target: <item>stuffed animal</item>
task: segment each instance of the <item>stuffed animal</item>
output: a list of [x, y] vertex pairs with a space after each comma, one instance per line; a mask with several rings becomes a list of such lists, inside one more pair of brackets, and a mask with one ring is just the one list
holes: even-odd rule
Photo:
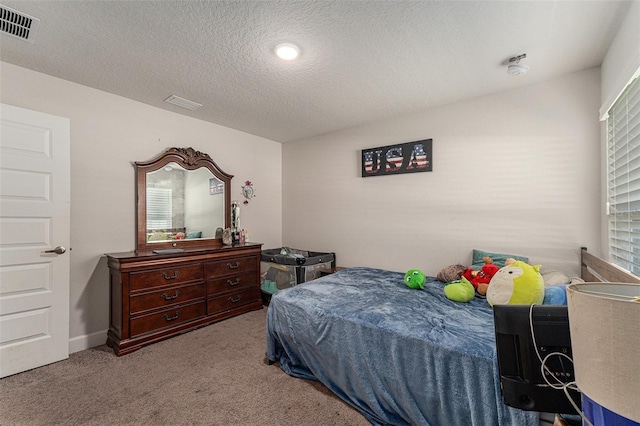
[[417, 289], [423, 289], [426, 281], [426, 277], [422, 271], [418, 269], [412, 269], [407, 272], [404, 277], [404, 281], [406, 285], [410, 288]]
[[533, 266], [521, 261], [515, 261], [510, 264], [500, 269], [492, 278], [486, 294], [487, 300], [490, 305], [501, 304], [541, 304], [544, 298], [544, 281], [539, 271], [540, 265]]
[[472, 284], [464, 277], [462, 277], [461, 280], [452, 282], [444, 286], [444, 290], [445, 296], [449, 299], [458, 302], [468, 302], [473, 299], [475, 294], [475, 290]]
[[455, 265], [450, 265], [445, 267], [436, 275], [436, 279], [444, 283], [447, 283], [460, 280], [463, 274], [467, 268], [463, 265], [457, 264]]
[[499, 266], [495, 265], [490, 257], [484, 257], [483, 259], [485, 263], [479, 271], [471, 269], [470, 267], [466, 269], [462, 275], [464, 277], [470, 282], [479, 295], [484, 296], [486, 295], [489, 284], [494, 275], [499, 271]]

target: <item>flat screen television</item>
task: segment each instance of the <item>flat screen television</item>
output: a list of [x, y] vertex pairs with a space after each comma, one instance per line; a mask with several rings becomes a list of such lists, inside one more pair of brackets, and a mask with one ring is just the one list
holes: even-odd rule
[[[577, 413], [562, 389], [555, 389], [549, 386], [542, 373], [540, 358], [544, 359], [550, 353], [558, 352], [572, 358], [568, 310], [566, 305], [494, 305], [493, 310], [499, 372], [503, 400], [506, 405], [524, 410], [565, 414]], [[575, 381], [573, 363], [568, 359], [559, 355], [552, 355], [544, 362], [550, 371], [543, 372], [552, 383], [557, 383], [550, 375], [556, 376], [562, 383]], [[577, 406], [581, 406], [581, 394], [577, 391], [569, 389], [569, 393]], [[532, 330], [538, 351], [537, 355], [532, 336]]]

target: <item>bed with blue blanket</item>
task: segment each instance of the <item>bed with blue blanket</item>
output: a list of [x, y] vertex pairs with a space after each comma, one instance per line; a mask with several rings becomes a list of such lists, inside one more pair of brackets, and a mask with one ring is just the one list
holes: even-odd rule
[[410, 289], [404, 284], [403, 273], [370, 268], [350, 268], [279, 292], [272, 297], [267, 314], [267, 356], [270, 361], [278, 361], [283, 371], [292, 376], [319, 381], [345, 401], [357, 409], [374, 425], [415, 425], [538, 426], [538, 414], [507, 407], [502, 403], [496, 354], [492, 311], [486, 300], [476, 298], [467, 303], [453, 302], [444, 296], [442, 283], [429, 276], [423, 290]]

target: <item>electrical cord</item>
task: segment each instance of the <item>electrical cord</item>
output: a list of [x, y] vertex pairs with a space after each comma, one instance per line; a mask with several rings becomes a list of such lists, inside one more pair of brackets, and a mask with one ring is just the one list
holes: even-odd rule
[[[529, 311], [529, 320], [530, 330], [536, 354], [541, 364], [540, 371], [543, 378], [549, 387], [559, 390], [563, 390], [568, 400], [574, 409], [589, 426], [594, 426], [570, 395], [569, 392], [570, 389], [578, 392], [581, 392], [575, 381], [568, 382], [564, 382], [554, 375], [551, 370], [547, 367], [546, 363], [551, 356], [560, 356], [568, 359], [573, 364], [572, 358], [565, 354], [560, 352], [553, 352], [546, 355], [544, 359], [540, 355], [536, 341], [533, 324], [533, 310], [534, 304], [531, 304]], [[551, 383], [548, 379], [548, 377], [553, 377], [557, 383]]]

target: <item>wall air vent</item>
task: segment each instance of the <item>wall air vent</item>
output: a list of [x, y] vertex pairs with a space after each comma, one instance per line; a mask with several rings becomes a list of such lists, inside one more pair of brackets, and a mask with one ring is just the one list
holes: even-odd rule
[[175, 95], [172, 95], [167, 98], [163, 101], [173, 104], [190, 110], [194, 110], [203, 106], [204, 105], [182, 98]]
[[3, 5], [0, 5], [0, 33], [10, 35], [29, 42], [33, 42], [40, 22], [40, 20], [23, 13], [15, 10]]

